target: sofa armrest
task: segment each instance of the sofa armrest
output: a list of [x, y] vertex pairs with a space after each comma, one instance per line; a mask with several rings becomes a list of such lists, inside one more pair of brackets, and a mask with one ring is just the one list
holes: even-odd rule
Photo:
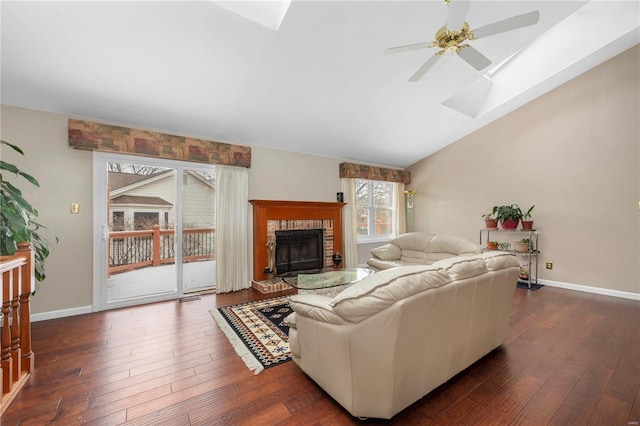
[[329, 303], [334, 299], [321, 295], [305, 294], [303, 295], [294, 295], [290, 297], [289, 304], [296, 314], [296, 320], [300, 317], [306, 317], [315, 320], [327, 323], [340, 325], [350, 323], [333, 312], [333, 308]]

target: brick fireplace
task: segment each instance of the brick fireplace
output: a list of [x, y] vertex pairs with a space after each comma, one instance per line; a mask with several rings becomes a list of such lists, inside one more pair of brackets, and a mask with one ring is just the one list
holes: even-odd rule
[[308, 202], [265, 200], [251, 200], [250, 202], [253, 206], [253, 276], [254, 281], [264, 280], [268, 278], [264, 271], [268, 264], [267, 243], [270, 237], [274, 236], [276, 230], [300, 229], [308, 229], [321, 228], [324, 232], [324, 263], [326, 268], [332, 266], [331, 256], [335, 253], [342, 253], [342, 208], [345, 203], [333, 202]]

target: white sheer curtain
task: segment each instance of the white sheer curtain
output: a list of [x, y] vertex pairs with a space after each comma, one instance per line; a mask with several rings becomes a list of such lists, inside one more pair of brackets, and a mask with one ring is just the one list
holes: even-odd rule
[[216, 173], [216, 293], [222, 293], [250, 288], [248, 268], [248, 171], [245, 167], [222, 166], [216, 166]]
[[343, 233], [344, 237], [343, 250], [343, 264], [345, 268], [356, 268], [358, 263], [357, 254], [356, 212], [355, 206], [356, 204], [355, 196], [356, 186], [356, 179], [346, 178], [342, 178], [342, 189], [344, 196], [344, 202], [347, 203], [343, 208]]
[[395, 225], [396, 235], [400, 235], [406, 233], [407, 229], [406, 222], [406, 201], [404, 192], [405, 188], [405, 183], [396, 183], [395, 190], [395, 210], [396, 214], [395, 221]]

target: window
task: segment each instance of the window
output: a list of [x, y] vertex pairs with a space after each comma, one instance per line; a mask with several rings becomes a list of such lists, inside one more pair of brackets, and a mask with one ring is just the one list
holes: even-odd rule
[[122, 211], [113, 211], [112, 216], [112, 231], [116, 232], [123, 231], [125, 230], [124, 217], [124, 212]]
[[362, 241], [378, 239], [387, 239], [393, 237], [395, 233], [394, 225], [395, 221], [394, 199], [395, 195], [395, 184], [391, 182], [357, 179], [356, 182], [356, 226], [358, 241]]
[[148, 230], [152, 229], [153, 225], [159, 225], [159, 213], [155, 212], [134, 212], [134, 230]]

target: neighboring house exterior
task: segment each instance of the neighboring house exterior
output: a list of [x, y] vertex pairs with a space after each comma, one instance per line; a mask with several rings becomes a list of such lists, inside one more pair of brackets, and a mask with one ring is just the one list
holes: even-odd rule
[[[109, 225], [111, 231], [127, 231], [149, 229], [155, 224], [159, 225], [161, 229], [175, 229], [175, 213], [174, 169], [146, 175], [116, 172], [109, 172]], [[197, 173], [186, 171], [183, 176], [182, 196], [183, 200], [183, 228], [213, 228], [215, 222], [214, 193], [215, 189], [213, 183], [208, 181]]]

